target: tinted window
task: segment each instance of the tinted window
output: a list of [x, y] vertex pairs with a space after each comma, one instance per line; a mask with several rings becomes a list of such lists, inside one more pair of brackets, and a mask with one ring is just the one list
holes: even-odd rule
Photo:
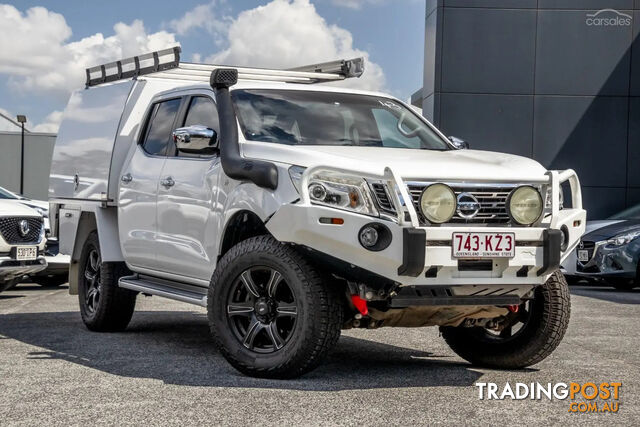
[[248, 140], [294, 145], [330, 145], [384, 147], [415, 149], [448, 150], [452, 147], [418, 116], [411, 110], [393, 99], [383, 97], [329, 92], [278, 90], [236, 90], [232, 94], [239, 120], [244, 136]]
[[148, 126], [147, 133], [143, 146], [144, 150], [151, 155], [165, 155], [171, 139], [171, 134], [176, 115], [178, 111], [181, 101], [180, 99], [173, 99], [167, 101], [161, 102], [154, 105]]
[[216, 107], [214, 103], [210, 98], [198, 96], [191, 99], [188, 111], [183, 126], [201, 125], [212, 129], [218, 132], [219, 128], [218, 123], [218, 116]]

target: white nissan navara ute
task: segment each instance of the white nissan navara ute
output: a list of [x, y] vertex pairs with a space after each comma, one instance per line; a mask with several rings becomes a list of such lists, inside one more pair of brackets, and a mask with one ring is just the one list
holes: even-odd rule
[[337, 341], [342, 329], [438, 326], [451, 349], [472, 364], [501, 368], [520, 368], [540, 362], [558, 346], [568, 326], [570, 311], [569, 291], [558, 265], [577, 245], [586, 225], [579, 182], [573, 170], [549, 171], [531, 159], [505, 154], [470, 150], [458, 141], [450, 140], [406, 104], [388, 95], [327, 84], [362, 75], [363, 59], [343, 60], [286, 70], [218, 66], [179, 62], [179, 47], [89, 68], [85, 89], [74, 92], [66, 109], [54, 150], [50, 181], [50, 212], [53, 234], [59, 236], [60, 252], [71, 255], [70, 292], [78, 295], [82, 320], [91, 331], [124, 330], [132, 317], [137, 294], [154, 295], [203, 306], [207, 309], [212, 336], [224, 357], [241, 372], [257, 377], [292, 378], [314, 369]]

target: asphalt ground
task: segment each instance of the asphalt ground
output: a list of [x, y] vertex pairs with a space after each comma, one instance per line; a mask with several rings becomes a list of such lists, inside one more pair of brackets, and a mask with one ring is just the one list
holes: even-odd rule
[[[228, 425], [406, 425], [445, 424], [470, 425], [589, 424], [640, 425], [640, 290], [621, 292], [606, 287], [572, 287], [572, 316], [568, 332], [559, 348], [545, 361], [527, 370], [507, 371], [475, 368], [456, 356], [439, 336], [437, 328], [361, 330], [345, 331], [333, 353], [320, 368], [294, 381], [261, 380], [243, 376], [229, 366], [210, 341], [205, 312], [193, 306], [157, 298], [139, 297], [135, 315], [126, 333], [90, 333], [81, 323], [76, 297], [68, 295], [66, 287], [54, 290], [23, 284], [0, 295], [0, 425], [192, 425], [199, 424]], [[477, 383], [497, 383], [500, 392], [506, 383], [583, 383], [622, 382], [617, 413], [570, 413], [570, 402], [580, 403], [585, 399], [567, 400], [480, 400]], [[605, 401], [595, 398], [601, 408]]]

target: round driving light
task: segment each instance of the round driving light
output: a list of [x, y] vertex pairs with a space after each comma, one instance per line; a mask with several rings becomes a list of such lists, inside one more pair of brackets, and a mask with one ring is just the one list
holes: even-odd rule
[[326, 199], [327, 193], [326, 188], [321, 184], [316, 183], [309, 185], [309, 191], [310, 197], [316, 200], [324, 201]]
[[528, 186], [522, 186], [512, 191], [507, 202], [511, 218], [517, 223], [523, 225], [530, 225], [536, 222], [542, 214], [543, 210], [543, 201], [541, 195], [534, 187]]
[[420, 207], [423, 214], [427, 220], [433, 223], [444, 223], [450, 220], [453, 216], [456, 210], [456, 196], [453, 190], [448, 185], [438, 183], [431, 185], [425, 189], [420, 198]]
[[366, 226], [361, 229], [359, 235], [359, 239], [361, 244], [366, 248], [370, 248], [374, 247], [377, 243], [379, 238], [377, 230], [371, 226]]

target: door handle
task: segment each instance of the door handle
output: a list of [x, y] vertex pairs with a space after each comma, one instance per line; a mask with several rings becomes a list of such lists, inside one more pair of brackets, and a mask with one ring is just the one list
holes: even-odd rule
[[129, 172], [121, 177], [121, 181], [126, 184], [126, 183], [130, 183], [133, 179], [132, 175]]
[[175, 185], [175, 182], [171, 176], [165, 178], [160, 181], [161, 185], [166, 188], [169, 188]]

